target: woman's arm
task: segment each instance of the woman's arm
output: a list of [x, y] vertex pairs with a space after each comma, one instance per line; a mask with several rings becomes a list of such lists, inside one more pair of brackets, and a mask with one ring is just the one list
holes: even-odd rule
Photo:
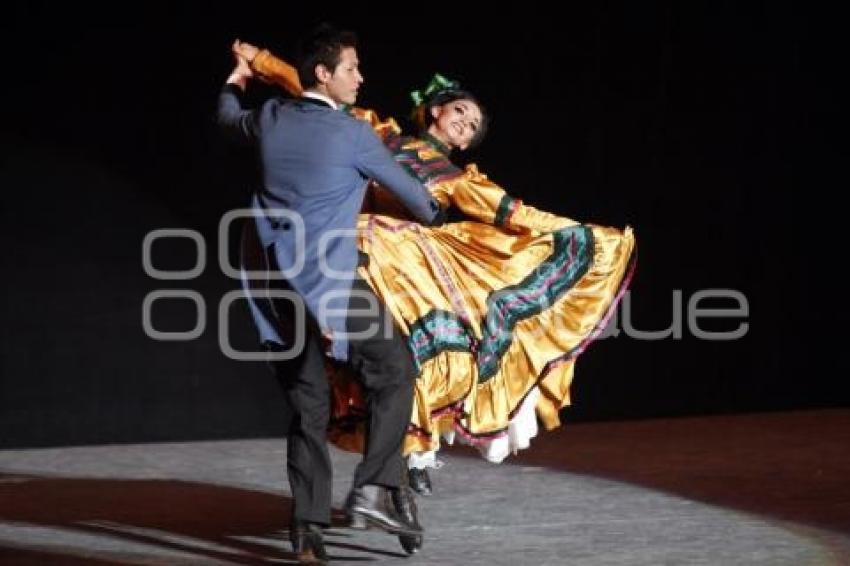
[[[261, 79], [279, 86], [294, 96], [300, 96], [303, 92], [297, 71], [294, 67], [265, 49], [259, 49], [253, 45], [241, 42], [238, 53], [247, 59], [250, 63], [252, 71]], [[379, 137], [385, 141], [392, 135], [399, 135], [401, 131], [396, 121], [392, 117], [382, 121], [377, 113], [372, 110], [352, 107], [348, 110], [353, 116], [370, 124]]]
[[534, 231], [544, 233], [580, 224], [573, 220], [546, 212], [524, 204], [521, 200], [512, 198], [498, 185], [479, 172], [475, 165], [468, 165], [465, 174], [456, 178], [439, 183], [431, 190], [441, 202], [449, 201], [469, 216], [483, 222], [496, 225], [515, 232], [525, 232]]
[[296, 69], [284, 61], [276, 57], [269, 50], [263, 49], [257, 51], [256, 56], [249, 59], [251, 67], [255, 74], [262, 79], [280, 86], [290, 94], [297, 97], [302, 95], [303, 91]]

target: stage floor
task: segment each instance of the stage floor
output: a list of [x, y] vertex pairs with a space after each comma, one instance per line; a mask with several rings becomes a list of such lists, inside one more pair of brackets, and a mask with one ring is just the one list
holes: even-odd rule
[[[850, 564], [850, 409], [732, 416], [576, 424], [537, 437], [530, 450], [497, 466], [479, 459], [469, 447], [456, 447], [444, 452], [445, 467], [433, 473], [435, 495], [418, 500], [427, 538], [420, 553], [408, 559], [395, 538], [382, 533], [332, 528], [326, 538], [330, 554], [339, 564], [484, 565], [577, 565], [738, 564], [791, 565]], [[145, 444], [0, 451], [0, 564], [44, 564], [285, 564], [294, 562], [286, 537], [290, 501], [285, 476], [285, 442], [282, 438], [208, 442]], [[334, 501], [338, 509], [346, 495], [357, 456], [332, 449], [335, 470]]]

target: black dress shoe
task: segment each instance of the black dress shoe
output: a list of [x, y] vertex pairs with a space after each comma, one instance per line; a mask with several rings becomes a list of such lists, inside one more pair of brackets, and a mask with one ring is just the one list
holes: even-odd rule
[[424, 496], [430, 496], [432, 493], [432, 484], [428, 473], [427, 468], [409, 468], [408, 473], [408, 482], [411, 488], [417, 493]]
[[[413, 493], [408, 487], [403, 485], [399, 489], [393, 490], [389, 490], [391, 501], [396, 511], [409, 523], [422, 531], [423, 530], [418, 520], [418, 512]], [[411, 555], [416, 553], [422, 547], [423, 541], [423, 537], [420, 533], [419, 535], [399, 535], [399, 541], [405, 551]]]
[[323, 543], [322, 531], [322, 527], [314, 523], [306, 523], [298, 521], [293, 521], [290, 528], [290, 540], [299, 563], [301, 564], [324, 565], [328, 563], [329, 559]]
[[353, 490], [347, 499], [347, 511], [353, 528], [366, 528], [370, 526], [379, 528], [393, 534], [414, 536], [423, 534], [420, 526], [409, 523], [394, 507], [387, 489], [376, 485], [367, 485]]

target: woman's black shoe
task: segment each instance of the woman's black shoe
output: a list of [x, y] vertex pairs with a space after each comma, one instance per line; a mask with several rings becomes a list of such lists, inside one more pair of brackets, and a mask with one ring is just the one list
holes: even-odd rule
[[417, 493], [423, 496], [428, 496], [432, 494], [432, 484], [428, 473], [427, 468], [408, 468], [408, 482], [411, 488]]

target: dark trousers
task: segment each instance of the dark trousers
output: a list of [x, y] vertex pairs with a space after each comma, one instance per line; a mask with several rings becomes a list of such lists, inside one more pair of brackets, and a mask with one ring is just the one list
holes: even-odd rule
[[[356, 278], [352, 288], [359, 296], [350, 298], [347, 325], [349, 335], [349, 364], [362, 384], [369, 413], [364, 457], [354, 473], [353, 488], [373, 484], [393, 488], [398, 487], [402, 471], [401, 447], [412, 409], [415, 372], [410, 352], [405, 345], [405, 340], [388, 316], [383, 305], [364, 281]], [[326, 441], [326, 431], [330, 414], [330, 386], [327, 378], [320, 334], [315, 324], [308, 324], [305, 351], [296, 359], [275, 364], [276, 374], [282, 385], [293, 411], [293, 417], [289, 432], [287, 470], [294, 501], [294, 519], [330, 525], [332, 469]], [[366, 331], [371, 328], [376, 330], [354, 338], [353, 333]], [[373, 314], [363, 315], [370, 302]]]

